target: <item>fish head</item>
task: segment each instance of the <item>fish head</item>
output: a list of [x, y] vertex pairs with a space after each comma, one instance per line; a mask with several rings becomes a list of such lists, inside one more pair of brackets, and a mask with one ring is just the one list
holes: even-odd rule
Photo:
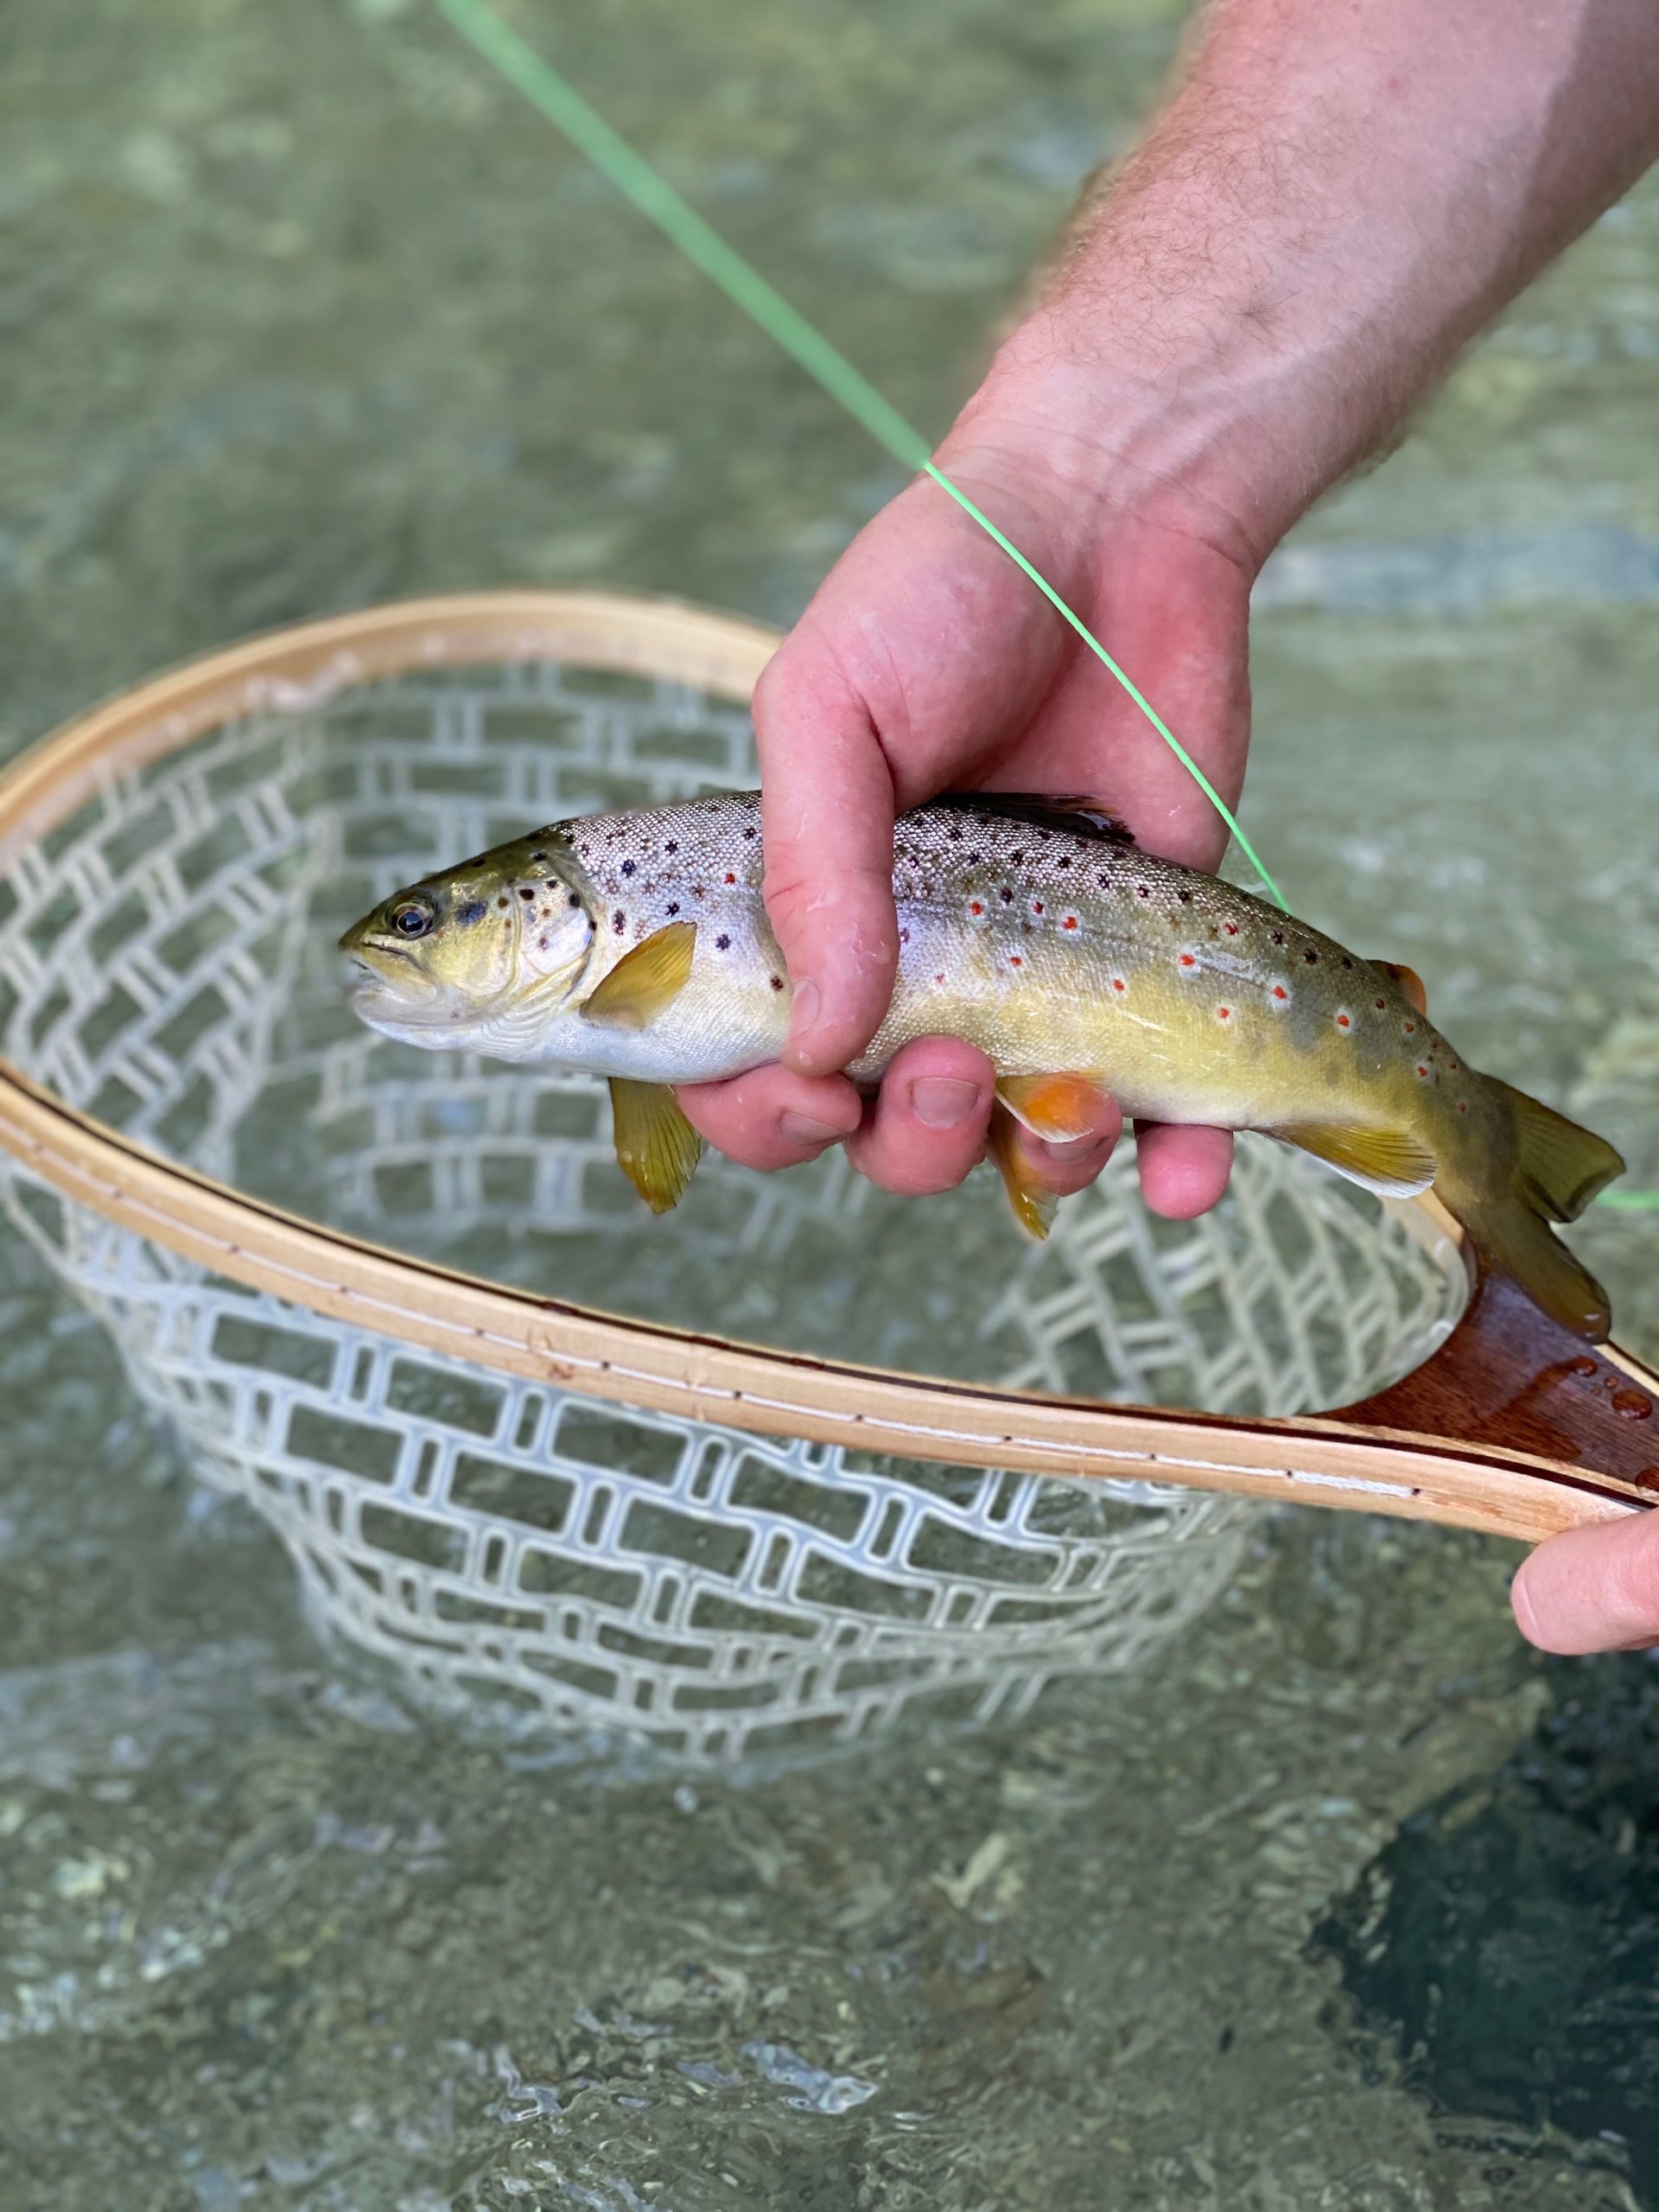
[[474, 1049], [501, 1058], [531, 1057], [545, 1023], [570, 1001], [588, 964], [595, 933], [590, 893], [562, 830], [547, 830], [499, 848], [399, 890], [352, 927], [340, 939], [351, 1007], [370, 1027], [430, 1050]]

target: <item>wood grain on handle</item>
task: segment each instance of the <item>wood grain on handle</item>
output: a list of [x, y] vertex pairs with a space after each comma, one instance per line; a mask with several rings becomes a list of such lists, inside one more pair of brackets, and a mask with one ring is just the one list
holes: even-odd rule
[[1477, 1255], [1473, 1294], [1462, 1320], [1441, 1349], [1421, 1367], [1383, 1391], [1342, 1410], [1339, 1418], [1362, 1426], [1444, 1439], [1464, 1446], [1495, 1447], [1622, 1479], [1659, 1499], [1659, 1380], [1617, 1344], [1589, 1344], [1542, 1313], [1511, 1279], [1491, 1268]]

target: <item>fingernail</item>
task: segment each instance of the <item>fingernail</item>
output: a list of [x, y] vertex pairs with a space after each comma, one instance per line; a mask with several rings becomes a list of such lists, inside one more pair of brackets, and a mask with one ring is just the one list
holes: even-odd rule
[[820, 998], [818, 988], [813, 980], [806, 978], [792, 985], [789, 1038], [791, 1041], [800, 1041], [816, 1025], [819, 1015]]
[[929, 1128], [943, 1130], [959, 1126], [976, 1110], [981, 1100], [980, 1086], [971, 1081], [952, 1077], [918, 1078], [911, 1085], [911, 1104], [916, 1117]]
[[779, 1126], [782, 1136], [790, 1143], [820, 1145], [840, 1141], [844, 1133], [835, 1126], [791, 1109], [786, 1109], [779, 1115]]
[[1098, 1141], [1087, 1138], [1066, 1140], [1038, 1140], [1032, 1147], [1039, 1160], [1059, 1165], [1068, 1165], [1080, 1157], [1084, 1150]]

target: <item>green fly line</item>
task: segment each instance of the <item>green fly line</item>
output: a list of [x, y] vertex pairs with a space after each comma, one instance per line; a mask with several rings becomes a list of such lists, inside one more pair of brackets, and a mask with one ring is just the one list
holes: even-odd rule
[[[435, 0], [448, 22], [498, 73], [562, 131], [584, 156], [903, 467], [931, 477], [1022, 571], [1112, 676], [1203, 791], [1274, 900], [1288, 913], [1289, 905], [1218, 791], [1139, 688], [1052, 584], [971, 499], [934, 463], [928, 443], [853, 364], [719, 234], [659, 173], [606, 122], [562, 74], [484, 0]], [[1659, 1190], [1602, 1193], [1600, 1205], [1630, 1211], [1659, 1211]]]
[[561, 74], [484, 0], [435, 0], [448, 22], [507, 81], [563, 131], [590, 162], [906, 468], [926, 474], [953, 499], [1033, 582], [1115, 678], [1198, 785], [1274, 900], [1287, 912], [1287, 903], [1219, 792], [1142, 693], [1062, 596], [966, 493], [934, 464], [928, 443], [842, 353], [728, 244], [679, 194], [599, 115]]

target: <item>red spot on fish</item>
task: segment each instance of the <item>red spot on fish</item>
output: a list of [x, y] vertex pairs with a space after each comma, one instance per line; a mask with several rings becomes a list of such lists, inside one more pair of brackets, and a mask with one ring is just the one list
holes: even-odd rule
[[1231, 1009], [1224, 1006], [1217, 1006], [1216, 1009], [1216, 1017], [1218, 1022], [1224, 1024], [1230, 1021], [1231, 1018]]
[[1288, 989], [1281, 984], [1277, 984], [1272, 988], [1272, 995], [1274, 1000], [1281, 1002], [1287, 1001], [1289, 996]]
[[969, 902], [969, 913], [976, 917], [982, 915], [985, 910], [982, 902], [976, 900]]
[[1429, 1068], [1425, 1065], [1418, 1064], [1416, 1072], [1420, 1078], [1427, 1078], [1429, 1074]]
[[1062, 921], [1062, 928], [1067, 931], [1076, 931], [1079, 925], [1077, 918], [1074, 915], [1066, 915]]
[[1009, 963], [1012, 967], [1018, 968], [1023, 965], [1022, 957], [1018, 955], [1009, 955]]
[[1378, 998], [1374, 1001], [1375, 1007], [1379, 1010], [1386, 1010], [1386, 1001], [1382, 998]]
[[1033, 913], [1040, 915], [1045, 910], [1044, 904], [1041, 900], [1033, 900], [1032, 905], [1032, 910]]
[[1184, 968], [1190, 969], [1197, 965], [1196, 956], [1190, 953], [1182, 953], [1179, 957], [1179, 964]]
[[1112, 982], [1112, 988], [1115, 992], [1121, 995], [1126, 992], [1128, 988], [1126, 981], [1120, 977], [1113, 977]]
[[937, 985], [943, 985], [945, 982], [945, 976], [942, 973], [938, 973], [933, 979]]
[[1466, 1115], [1468, 1111], [1468, 1105], [1466, 1101], [1459, 1101], [1459, 1113]]
[[1239, 932], [1238, 925], [1230, 921], [1224, 925], [1224, 931], [1230, 936], [1236, 936]]
[[726, 884], [730, 885], [734, 884], [737, 879], [734, 872], [726, 872], [723, 880]]
[[1339, 1028], [1346, 1031], [1351, 1027], [1351, 1019], [1347, 1014], [1338, 1014], [1336, 1018], [1337, 1025]]

